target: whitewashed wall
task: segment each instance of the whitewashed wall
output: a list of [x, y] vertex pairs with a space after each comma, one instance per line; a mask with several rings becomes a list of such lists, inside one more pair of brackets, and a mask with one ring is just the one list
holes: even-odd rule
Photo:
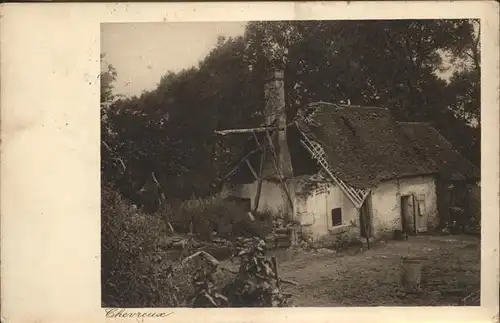
[[422, 176], [420, 177], [414, 177], [405, 179], [393, 180], [380, 183], [376, 188], [372, 190], [371, 196], [372, 212], [372, 228], [375, 235], [379, 236], [385, 232], [392, 232], [393, 230], [402, 228], [401, 217], [401, 196], [413, 194], [417, 196], [421, 195], [425, 196], [425, 212], [427, 216], [430, 229], [438, 223], [437, 202], [435, 180], [433, 176]]
[[[429, 224], [429, 229], [438, 224], [436, 189], [434, 177], [426, 176], [382, 182], [372, 191], [371, 196], [372, 231], [375, 236], [382, 236], [385, 232], [390, 233], [396, 229], [401, 229], [401, 196], [413, 194], [417, 196], [425, 196], [425, 211]], [[359, 227], [359, 213], [347, 196], [343, 194], [339, 187], [329, 182], [325, 189], [316, 189], [315, 191], [299, 193], [304, 190], [304, 183], [291, 180], [289, 186], [292, 199], [294, 203], [293, 217], [301, 223], [312, 238], [316, 239], [323, 235], [337, 232], [336, 228], [332, 228], [331, 217], [331, 212], [333, 208], [341, 207], [343, 224], [347, 225], [353, 223]], [[277, 213], [286, 212], [288, 206], [287, 197], [283, 193], [280, 183], [269, 181], [263, 181], [262, 185], [258, 211], [269, 210]], [[253, 207], [257, 189], [257, 182], [249, 184], [237, 185], [225, 184], [221, 196], [233, 196], [250, 199]]]
[[[359, 226], [359, 219], [357, 210], [352, 203], [342, 192], [339, 187], [331, 183], [325, 183], [323, 187], [316, 189], [308, 194], [295, 194], [295, 213], [294, 217], [304, 226], [304, 230], [315, 240], [321, 236], [338, 232], [338, 227], [333, 227], [331, 219], [331, 210], [335, 208], [342, 208], [342, 225], [348, 225], [352, 222]], [[300, 183], [296, 187], [296, 191], [301, 190]]]

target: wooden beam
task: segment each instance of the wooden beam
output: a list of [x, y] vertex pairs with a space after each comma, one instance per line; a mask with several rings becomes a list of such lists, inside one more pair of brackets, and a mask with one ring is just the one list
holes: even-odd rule
[[253, 210], [254, 214], [257, 210], [259, 205], [261, 192], [262, 188], [263, 174], [263, 167], [265, 160], [266, 152], [264, 149], [262, 155], [261, 159], [261, 163], [257, 188], [254, 206]]
[[245, 159], [245, 161], [250, 170], [257, 181], [259, 178], [259, 177], [252, 166], [251, 165], [248, 159]]
[[236, 164], [231, 170], [231, 171], [224, 176], [220, 181], [223, 181], [230, 177], [233, 173], [234, 174], [243, 160], [245, 160], [250, 156], [255, 153], [261, 150], [262, 148], [260, 147], [258, 148], [253, 150], [248, 153], [242, 158]]
[[187, 257], [182, 260], [182, 264], [184, 264], [197, 257], [200, 256], [206, 260], [211, 264], [214, 266], [215, 266], [219, 265], [219, 261], [214, 257], [210, 254], [205, 251], [199, 251]]
[[259, 177], [258, 181], [257, 188], [254, 205], [253, 210], [254, 214], [257, 210], [259, 205], [262, 186], [264, 165], [266, 158], [266, 149], [260, 143], [254, 132], [253, 135], [255, 139], [257, 144], [262, 150], [261, 158], [259, 168]]
[[359, 213], [362, 218], [364, 225], [365, 234], [366, 236], [367, 248], [370, 249], [370, 241], [371, 233], [369, 220], [370, 222], [371, 218], [369, 214], [369, 208], [367, 204], [367, 202], [364, 202], [359, 209]]
[[215, 131], [216, 134], [223, 135], [234, 134], [247, 133], [264, 132], [268, 130], [273, 129], [272, 127], [260, 127], [256, 128], [236, 129], [219, 130]]
[[234, 134], [249, 133], [262, 132], [266, 132], [270, 130], [283, 130], [290, 126], [295, 125], [295, 122], [292, 122], [283, 127], [277, 127], [272, 125], [260, 127], [250, 128], [230, 129], [223, 130], [219, 130], [213, 131], [217, 134], [222, 135]]

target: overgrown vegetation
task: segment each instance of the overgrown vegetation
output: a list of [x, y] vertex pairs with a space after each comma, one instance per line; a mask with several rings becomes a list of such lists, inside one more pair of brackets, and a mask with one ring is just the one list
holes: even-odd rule
[[175, 211], [172, 218], [172, 224], [176, 231], [185, 233], [190, 232], [198, 234], [202, 239], [209, 240], [213, 239], [215, 235], [224, 238], [231, 238], [245, 236], [258, 236], [263, 237], [271, 230], [269, 220], [271, 216], [258, 214], [255, 218], [251, 218], [246, 210], [237, 204], [219, 197], [212, 196], [204, 198], [194, 198], [184, 201]]
[[[102, 187], [102, 253], [101, 272], [103, 303], [104, 307], [208, 307], [231, 306], [287, 306], [287, 300], [280, 288], [276, 264], [267, 256], [264, 240], [258, 237], [242, 238], [235, 239], [234, 252], [233, 257], [237, 258], [240, 264], [239, 272], [228, 272], [219, 266], [219, 261], [207, 253], [190, 248], [187, 254], [172, 253], [171, 245], [166, 241], [174, 234], [169, 224], [170, 218], [164, 214], [146, 214], [127, 204], [121, 196], [109, 187]], [[198, 223], [196, 219], [215, 212], [212, 221], [224, 220], [219, 223], [239, 223], [237, 227], [243, 228], [245, 221], [223, 218], [222, 214], [228, 216], [233, 213], [221, 213], [224, 208], [224, 200], [215, 199], [193, 200], [180, 207], [184, 213], [180, 218], [194, 219], [194, 223], [210, 225], [210, 221]], [[242, 232], [252, 237], [252, 230], [259, 231], [255, 228]], [[196, 257], [197, 253], [209, 257]]]
[[240, 265], [238, 273], [235, 280], [223, 288], [223, 292], [229, 296], [229, 300], [232, 307], [284, 307], [290, 305], [290, 294], [283, 293], [281, 286], [281, 280], [278, 274], [277, 264], [276, 259], [266, 256], [266, 249], [265, 242], [259, 238], [252, 238], [248, 239], [240, 239], [237, 246], [235, 256], [240, 258]]
[[[161, 217], [148, 215], [131, 208], [120, 195], [108, 187], [104, 186], [101, 191], [102, 196], [101, 209], [102, 214], [101, 221], [101, 272], [103, 305], [109, 307], [145, 307], [154, 305], [164, 307], [185, 305], [185, 295], [189, 294], [192, 287], [187, 273], [188, 269], [176, 262], [171, 260], [169, 252], [164, 242], [166, 238], [172, 234], [165, 219]], [[173, 282], [171, 276], [175, 276], [175, 286]]]

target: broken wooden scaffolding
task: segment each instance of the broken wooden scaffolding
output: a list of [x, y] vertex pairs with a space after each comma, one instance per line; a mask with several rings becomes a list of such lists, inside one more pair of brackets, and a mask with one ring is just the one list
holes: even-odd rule
[[[264, 172], [264, 164], [269, 153], [283, 191], [289, 205], [291, 214], [293, 214], [294, 204], [279, 162], [271, 135], [273, 132], [282, 130], [286, 127], [280, 127], [271, 125], [271, 126], [253, 128], [220, 130], [214, 132], [217, 134], [222, 135], [247, 133], [251, 133], [258, 147], [245, 155], [225, 177], [226, 178], [234, 174], [241, 163], [245, 162], [257, 182], [257, 188], [254, 205], [252, 207], [252, 212], [256, 212], [258, 208], [259, 204], [263, 180], [265, 179]], [[261, 152], [260, 164], [258, 173], [251, 164], [249, 160], [250, 156], [257, 152]], [[260, 141], [256, 133], [264, 133], [265, 139]]]
[[[257, 190], [255, 200], [252, 210], [254, 213], [258, 208], [261, 192], [262, 182], [264, 178], [263, 173], [263, 167], [267, 153], [271, 153], [273, 164], [280, 181], [283, 191], [286, 196], [293, 214], [294, 205], [279, 163], [271, 136], [271, 132], [278, 131], [285, 129], [275, 126], [262, 127], [241, 129], [233, 129], [214, 131], [220, 135], [251, 133], [257, 144], [258, 148], [246, 154], [225, 177], [225, 180], [234, 173], [242, 162], [246, 163], [257, 182]], [[350, 185], [335, 175], [334, 171], [328, 162], [326, 154], [322, 146], [314, 140], [301, 131], [296, 120], [295, 122], [288, 124], [285, 128], [292, 126], [297, 126], [302, 136], [301, 143], [309, 152], [313, 158], [322, 168], [326, 173], [339, 187], [342, 191], [349, 199], [360, 213], [363, 219], [368, 245], [369, 247], [369, 237], [368, 216], [365, 203], [367, 196], [371, 193], [371, 189], [358, 188]], [[260, 151], [262, 152], [259, 173], [254, 169], [248, 159], [253, 154]], [[314, 124], [313, 115], [315, 113], [311, 113], [303, 120], [310, 124]], [[267, 140], [260, 141], [256, 134], [264, 132]]]

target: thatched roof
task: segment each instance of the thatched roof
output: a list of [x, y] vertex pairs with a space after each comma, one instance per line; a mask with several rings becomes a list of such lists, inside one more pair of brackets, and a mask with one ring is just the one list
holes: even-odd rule
[[437, 130], [430, 125], [425, 123], [411, 122], [399, 122], [402, 131], [413, 144], [416, 151], [423, 155], [431, 166], [436, 167], [441, 175], [446, 179], [455, 181], [472, 180], [478, 180], [480, 177], [480, 169], [470, 162], [462, 155], [454, 149], [450, 142], [445, 139]]
[[[335, 175], [353, 187], [363, 188], [374, 187], [381, 181], [392, 179], [422, 175], [440, 174], [449, 180], [479, 179], [479, 170], [453, 149], [450, 143], [431, 126], [424, 123], [406, 123], [396, 122], [387, 108], [350, 106], [319, 102], [310, 104], [299, 110], [296, 119], [297, 127], [288, 127], [287, 139], [292, 161], [294, 176], [314, 174], [320, 169], [309, 153], [299, 142], [303, 134], [316, 141], [323, 147], [329, 164]], [[240, 167], [231, 180], [241, 183], [248, 183], [254, 180], [247, 167]], [[260, 153], [255, 153], [249, 161], [257, 168]], [[251, 149], [255, 143], [250, 143]]]
[[303, 117], [299, 123], [299, 128], [310, 138], [318, 142], [323, 147], [334, 174], [352, 186], [363, 188], [376, 186], [380, 181], [389, 179], [434, 173], [435, 169], [429, 166], [424, 157], [419, 156], [415, 153], [412, 145], [402, 134], [397, 124], [387, 109], [370, 107], [346, 106], [319, 102], [311, 104], [303, 110], [302, 116], [307, 116], [313, 110], [312, 122], [305, 122]]

